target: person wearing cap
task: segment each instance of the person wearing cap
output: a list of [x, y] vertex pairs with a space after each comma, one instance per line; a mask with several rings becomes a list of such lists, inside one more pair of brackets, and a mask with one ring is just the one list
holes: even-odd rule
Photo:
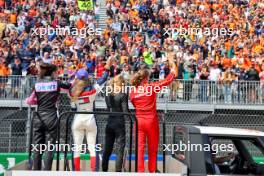
[[[71, 89], [71, 84], [67, 82], [61, 81], [56, 79], [56, 73], [57, 67], [54, 65], [46, 63], [41, 63], [39, 69], [38, 73], [38, 77], [36, 83], [34, 84], [32, 94], [26, 100], [27, 105], [37, 105], [37, 111], [36, 116], [34, 119], [34, 126], [33, 130], [34, 134], [34, 142], [37, 149], [33, 151], [34, 155], [33, 156], [33, 170], [42, 170], [42, 163], [41, 159], [42, 157], [43, 151], [40, 151], [40, 146], [49, 143], [55, 145], [57, 138], [57, 128], [58, 124], [57, 107], [57, 100], [60, 94], [60, 89]], [[43, 170], [51, 170], [52, 166], [53, 156], [53, 151], [45, 151], [44, 167]]]
[[[75, 104], [77, 111], [85, 111], [92, 112], [94, 107], [94, 102], [97, 94], [99, 93], [107, 79], [109, 75], [109, 69], [112, 61], [108, 58], [105, 68], [106, 70], [100, 78], [96, 82], [93, 86], [90, 80], [88, 72], [84, 69], [80, 69], [76, 74], [73, 83], [73, 87], [70, 92], [71, 97], [73, 104]], [[90, 153], [90, 157], [91, 165], [90, 164], [91, 171], [96, 171], [96, 153], [95, 149], [96, 145], [97, 127], [95, 119], [93, 114], [76, 114], [73, 121], [72, 125], [72, 129], [75, 146], [78, 148], [74, 152], [74, 161], [75, 171], [81, 171], [80, 164], [80, 153], [82, 149], [82, 145], [85, 134], [86, 135], [88, 147]]]

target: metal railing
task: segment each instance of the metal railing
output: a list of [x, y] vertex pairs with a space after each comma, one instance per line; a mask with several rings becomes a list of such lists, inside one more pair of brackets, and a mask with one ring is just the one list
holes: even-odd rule
[[[158, 95], [157, 102], [164, 103], [168, 103], [201, 104], [220, 105], [224, 104], [229, 105], [264, 105], [264, 82], [256, 81], [235, 81], [229, 82], [219, 81], [197, 80], [174, 80], [172, 84], [167, 87], [166, 91], [163, 91]], [[8, 77], [0, 77], [0, 100], [18, 100], [22, 103], [26, 97], [30, 95], [33, 86], [37, 78], [36, 77], [14, 76], [10, 76]], [[97, 101], [103, 100], [104, 96], [102, 93], [97, 96]], [[67, 80], [67, 78], [60, 78], [63, 80]]]
[[258, 105], [263, 104], [264, 96], [264, 83], [257, 81], [235, 81], [231, 82], [215, 81], [193, 80], [175, 80], [170, 87], [170, 94], [167, 101], [170, 103], [182, 103], [215, 104], [225, 104], [246, 105]]
[[[65, 133], [66, 133], [64, 142], [67, 144], [69, 143], [68, 139], [69, 135], [69, 127], [70, 125], [69, 120], [74, 116], [67, 116], [70, 115], [83, 114], [104, 115], [124, 115], [129, 121], [129, 172], [132, 172], [132, 155], [133, 137], [135, 137], [135, 168], [135, 172], [137, 172], [138, 166], [138, 123], [137, 119], [134, 114], [129, 113], [115, 112], [82, 112], [70, 111], [66, 111], [62, 113], [61, 113], [58, 118], [57, 133], [57, 141], [56, 145], [60, 146], [61, 142], [61, 122], [63, 118], [66, 118], [66, 128], [64, 132]], [[30, 128], [28, 137], [29, 139], [28, 151], [29, 155], [28, 154], [29, 167], [31, 170], [32, 166], [32, 151], [33, 137], [33, 133], [34, 123], [33, 122], [36, 115], [37, 117], [37, 112], [33, 112], [31, 113], [30, 124]], [[58, 150], [54, 152], [58, 155], [56, 155], [57, 162], [56, 163], [56, 170], [58, 171], [60, 168], [60, 152], [63, 152], [64, 156], [64, 171], [69, 170], [71, 170], [70, 169], [67, 157], [68, 152], [69, 152], [67, 148], [63, 151]], [[75, 170], [74, 165], [73, 154], [72, 157], [72, 164], [73, 168], [71, 169]], [[134, 135], [136, 136], [133, 136], [133, 128], [134, 130]], [[72, 152], [71, 149], [70, 152]]]
[[21, 99], [25, 98], [25, 94], [26, 95], [24, 91], [26, 89], [25, 86], [27, 84], [26, 82], [28, 81], [28, 77], [20, 76], [10, 76], [6, 77], [0, 77], [0, 97], [1, 99], [5, 99], [14, 100]]

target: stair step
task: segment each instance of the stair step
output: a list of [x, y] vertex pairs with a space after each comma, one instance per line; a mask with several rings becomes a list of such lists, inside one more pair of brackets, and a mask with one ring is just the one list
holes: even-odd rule
[[109, 18], [107, 14], [106, 15], [107, 9], [106, 4], [106, 0], [101, 0], [96, 2], [100, 5], [99, 14], [99, 20], [98, 24], [99, 28], [103, 29], [103, 30], [107, 27], [106, 20]]

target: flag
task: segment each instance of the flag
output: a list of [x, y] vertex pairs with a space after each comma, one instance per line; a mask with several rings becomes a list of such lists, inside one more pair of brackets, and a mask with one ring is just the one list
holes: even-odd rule
[[81, 10], [93, 10], [93, 0], [78, 0], [78, 8]]
[[148, 65], [152, 65], [153, 64], [153, 60], [151, 59], [153, 59], [150, 52], [146, 51], [144, 51], [143, 56], [144, 58], [144, 62]]

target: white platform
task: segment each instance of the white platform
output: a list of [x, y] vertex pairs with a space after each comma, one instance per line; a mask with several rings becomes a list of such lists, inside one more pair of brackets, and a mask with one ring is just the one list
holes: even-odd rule
[[82, 172], [64, 171], [10, 171], [6, 173], [6, 176], [89, 176], [129, 176], [150, 176], [148, 175], [155, 176], [173, 176], [184, 176], [180, 174], [170, 174], [156, 173], [158, 174], [152, 173], [134, 173], [122, 172], [118, 173], [114, 172]]

